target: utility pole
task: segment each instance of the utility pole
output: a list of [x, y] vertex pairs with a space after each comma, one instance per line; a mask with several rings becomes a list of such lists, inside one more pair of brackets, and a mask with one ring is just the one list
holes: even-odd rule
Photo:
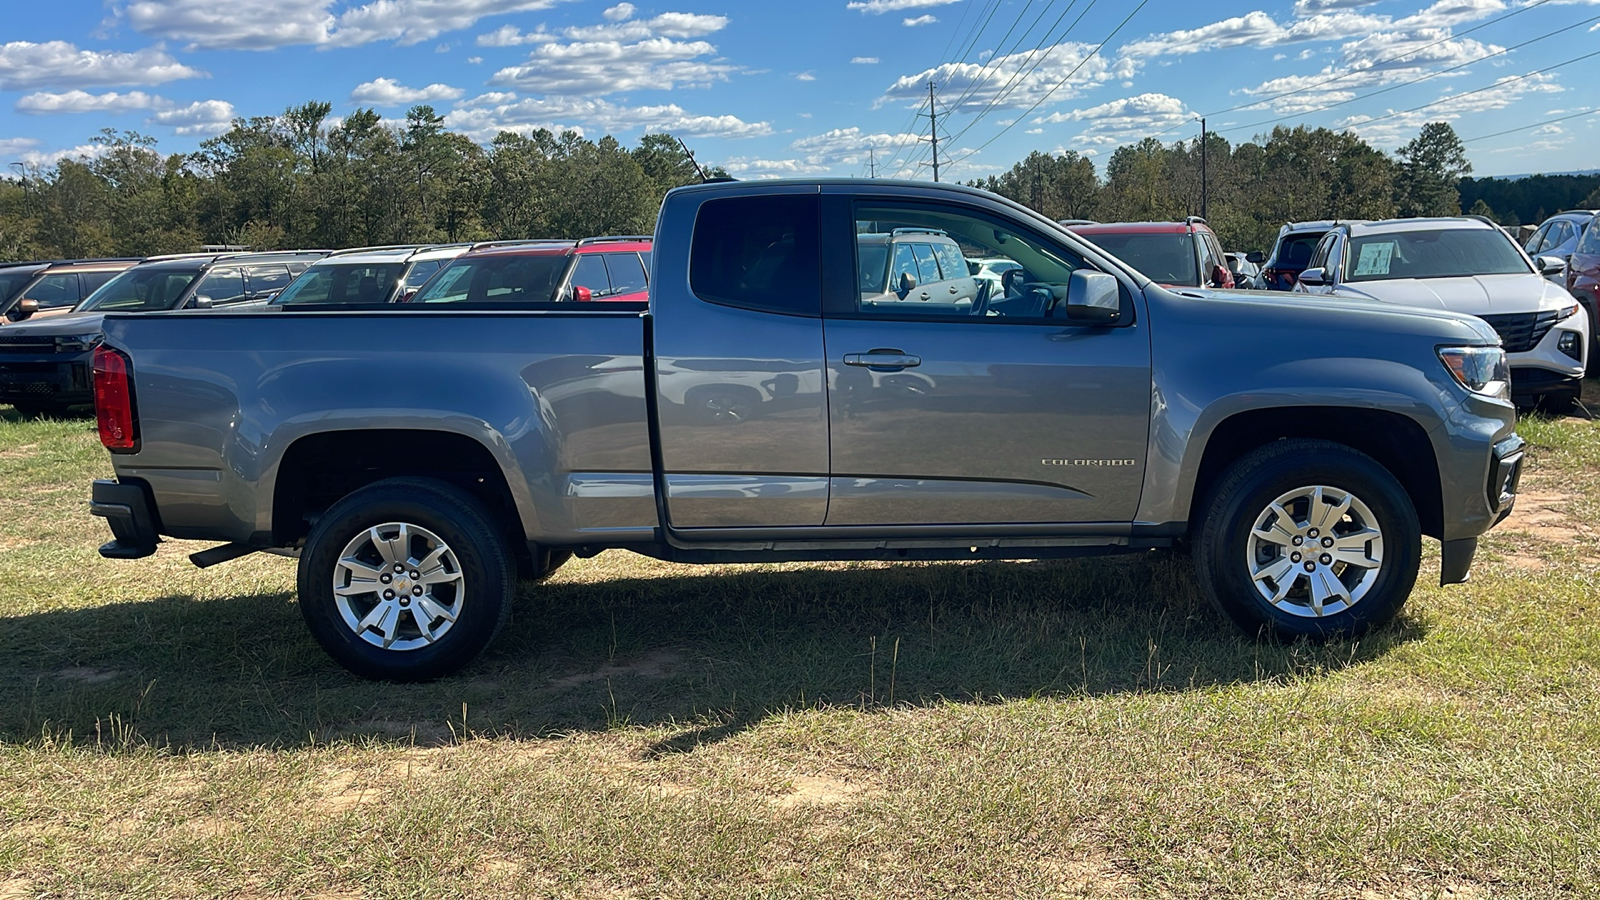
[[1208, 218], [1208, 193], [1207, 170], [1207, 140], [1206, 119], [1201, 116], [1200, 121], [1202, 128], [1201, 134], [1202, 166], [1202, 201], [1201, 218]]
[[869, 177], [876, 178], [875, 152], [875, 148], [869, 148]]
[[929, 96], [930, 139], [932, 144], [932, 162], [933, 180], [939, 183], [939, 168], [938, 145], [936, 111], [934, 103], [935, 99], [934, 91], [936, 86], [931, 78], [928, 84]]

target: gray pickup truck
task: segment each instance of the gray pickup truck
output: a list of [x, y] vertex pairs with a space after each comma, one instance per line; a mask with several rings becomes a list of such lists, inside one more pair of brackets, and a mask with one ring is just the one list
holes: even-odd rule
[[[1422, 534], [1442, 541], [1442, 583], [1465, 580], [1480, 536], [1511, 510], [1523, 456], [1498, 336], [1477, 318], [1370, 303], [1163, 288], [1050, 221], [993, 194], [947, 185], [856, 180], [697, 184], [668, 194], [658, 220], [649, 305], [418, 303], [379, 311], [108, 315], [94, 370], [98, 418], [118, 478], [94, 483], [91, 511], [110, 520], [109, 558], [152, 555], [161, 536], [227, 542], [193, 556], [202, 567], [261, 549], [299, 556], [299, 605], [314, 637], [339, 663], [362, 676], [413, 681], [456, 671], [487, 645], [508, 617], [516, 582], [611, 547], [681, 562], [1046, 558], [1188, 546], [1209, 599], [1245, 629], [1292, 637], [1359, 633], [1395, 618], [1418, 577]], [[976, 259], [1015, 261], [1000, 281], [972, 277]]]

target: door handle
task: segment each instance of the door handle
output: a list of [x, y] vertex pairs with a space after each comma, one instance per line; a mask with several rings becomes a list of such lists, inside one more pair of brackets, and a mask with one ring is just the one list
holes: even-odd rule
[[849, 353], [844, 355], [843, 360], [845, 365], [871, 368], [877, 370], [894, 370], [920, 366], [921, 358], [898, 350], [874, 350], [866, 353]]
[[958, 293], [959, 288], [955, 285], [951, 285], [949, 288], [949, 292], [953, 294]]
[[921, 300], [928, 300], [930, 297], [929, 292], [923, 291], [920, 295]]

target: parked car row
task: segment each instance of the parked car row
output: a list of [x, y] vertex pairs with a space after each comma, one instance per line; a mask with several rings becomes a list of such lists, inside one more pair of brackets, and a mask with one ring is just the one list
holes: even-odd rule
[[135, 259], [53, 261], [0, 266], [0, 374], [0, 399], [27, 415], [57, 412], [92, 401], [91, 353], [101, 339], [104, 314], [220, 310], [244, 312], [354, 308], [395, 303], [455, 303], [524, 301], [642, 301], [647, 297], [650, 237], [592, 237], [579, 241], [509, 241], [259, 253], [183, 254]]

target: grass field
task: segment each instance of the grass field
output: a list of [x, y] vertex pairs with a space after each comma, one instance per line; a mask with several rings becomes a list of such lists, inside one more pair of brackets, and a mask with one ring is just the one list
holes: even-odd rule
[[1437, 544], [1428, 547], [1421, 582], [1398, 624], [1358, 642], [1288, 646], [1245, 639], [1200, 601], [1185, 562], [1162, 554], [1085, 562], [681, 567], [616, 552], [573, 563], [523, 596], [506, 634], [463, 675], [427, 685], [383, 686], [349, 677], [314, 646], [295, 608], [292, 561], [259, 555], [200, 572], [184, 558], [200, 545], [168, 544], [153, 559], [116, 563], [94, 552], [108, 534], [86, 511], [87, 481], [111, 471], [87, 421], [25, 421], [0, 410], [0, 581], [0, 900], [23, 897], [979, 897], [1600, 898], [1600, 424], [1530, 419], [1520, 430], [1535, 446], [1516, 517], [1487, 538], [1469, 585], [1437, 588]]

